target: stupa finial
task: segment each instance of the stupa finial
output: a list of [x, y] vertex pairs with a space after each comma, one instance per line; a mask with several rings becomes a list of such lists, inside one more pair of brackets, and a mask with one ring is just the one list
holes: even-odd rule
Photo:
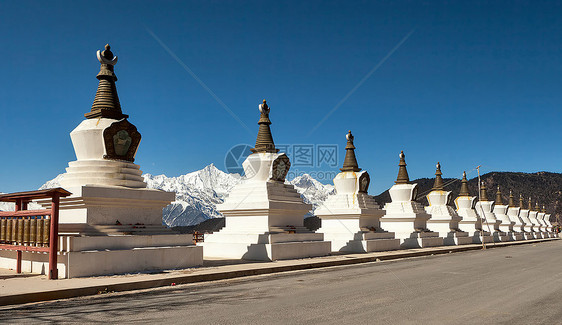
[[532, 201], [531, 197], [529, 197], [528, 202], [528, 209], [529, 211], [533, 211]]
[[258, 122], [259, 128], [255, 148], [250, 149], [254, 153], [277, 153], [279, 150], [275, 148], [275, 144], [274, 143], [269, 125], [271, 124], [269, 117], [270, 108], [267, 104], [265, 98], [262, 103], [258, 106], [260, 113], [260, 118]]
[[488, 201], [487, 192], [486, 186], [485, 185], [483, 181], [481, 182], [480, 191], [480, 201]]
[[512, 190], [510, 190], [509, 195], [509, 199], [508, 206], [511, 207], [516, 207], [514, 200], [514, 198]]
[[346, 133], [347, 144], [345, 148], [346, 152], [345, 159], [344, 158], [343, 168], [339, 168], [343, 172], [347, 172], [351, 171], [354, 172], [358, 172], [362, 169], [358, 167], [358, 165], [354, 150], [356, 149], [353, 143], [354, 139], [354, 137], [351, 132], [350, 129], [347, 135]]
[[466, 173], [467, 172], [463, 171], [463, 176], [461, 182], [461, 187], [460, 191], [459, 196], [470, 196], [469, 190], [468, 187], [468, 182], [467, 178]]
[[503, 201], [501, 192], [500, 187], [498, 184], [497, 187], [496, 196], [495, 205], [503, 205]]
[[520, 194], [519, 201], [519, 206], [521, 209], [525, 209], [524, 200], [523, 196], [524, 195]]
[[402, 150], [399, 156], [400, 158], [399, 166], [399, 170], [398, 174], [397, 179], [394, 184], [409, 184], [409, 178], [408, 173], [406, 168], [405, 155]]
[[114, 66], [117, 62], [117, 57], [111, 52], [109, 44], [106, 43], [104, 51], [97, 50], [97, 57], [100, 64], [100, 71], [96, 77], [99, 81], [98, 88], [92, 106], [91, 111], [83, 115], [88, 119], [97, 118], [107, 118], [119, 120], [129, 116], [124, 114], [123, 115], [115, 84], [117, 78], [114, 72]]
[[444, 190], [444, 186], [442, 177], [441, 166], [439, 162], [437, 162], [435, 176], [436, 176], [432, 190], [440, 190], [440, 191]]
[[540, 212], [541, 210], [540, 206], [539, 205], [539, 204], [537, 199], [534, 210]]
[[541, 212], [546, 213], [547, 213], [547, 210], [545, 205], [543, 205], [543, 207], [541, 211]]

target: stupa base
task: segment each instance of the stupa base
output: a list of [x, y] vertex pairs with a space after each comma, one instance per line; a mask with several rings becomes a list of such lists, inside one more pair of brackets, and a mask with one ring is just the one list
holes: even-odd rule
[[543, 238], [543, 233], [539, 232], [534, 232], [535, 239], [543, 239], [544, 237]]
[[[227, 232], [223, 231], [217, 233], [205, 235], [205, 242], [197, 244], [204, 248], [203, 253], [205, 258], [238, 259], [268, 261], [324, 256], [329, 255], [331, 251], [331, 242], [323, 240], [323, 234], [310, 232], [280, 233], [239, 233]], [[296, 229], [296, 231], [302, 231], [302, 229]]]
[[451, 231], [447, 233], [439, 233], [443, 238], [443, 245], [459, 245], [472, 244], [473, 240], [471, 237], [469, 237], [467, 232], [453, 231]]
[[531, 232], [525, 232], [524, 231], [523, 236], [525, 240], [530, 240], [535, 239], [535, 237], [533, 233]]
[[514, 241], [520, 241], [525, 239], [524, 234], [520, 232], [512, 232], [512, 237]]
[[511, 240], [511, 238], [507, 233], [498, 231], [494, 231], [492, 234], [492, 236], [494, 240], [494, 242], [507, 242]]
[[[387, 251], [400, 249], [400, 239], [395, 239], [395, 235], [391, 232], [361, 231], [351, 235], [348, 233], [324, 233], [324, 239], [331, 242], [331, 250], [334, 252], [341, 252], [360, 253], [380, 251]], [[317, 231], [322, 234], [322, 228]]]
[[436, 232], [427, 231], [425, 232], [414, 232], [407, 234], [397, 234], [397, 236], [400, 240], [400, 247], [404, 249], [443, 246], [443, 238], [438, 236], [440, 235]]

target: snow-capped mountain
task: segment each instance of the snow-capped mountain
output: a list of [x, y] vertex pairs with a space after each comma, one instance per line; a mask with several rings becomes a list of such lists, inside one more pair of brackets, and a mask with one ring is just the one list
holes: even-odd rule
[[[238, 174], [231, 174], [223, 172], [211, 164], [200, 170], [176, 177], [168, 177], [164, 175], [158, 175], [144, 174], [143, 176], [148, 188], [158, 189], [176, 192], [176, 201], [164, 208], [163, 213], [163, 222], [170, 227], [195, 225], [207, 219], [212, 218], [223, 217], [216, 209], [216, 205], [223, 202], [233, 188], [242, 181], [242, 177]], [[330, 185], [324, 185], [307, 174], [296, 177], [286, 183], [294, 185], [299, 194], [303, 197], [304, 201], [313, 205], [313, 210], [330, 195], [335, 193], [334, 187]], [[62, 174], [44, 184], [40, 189], [58, 187]]]

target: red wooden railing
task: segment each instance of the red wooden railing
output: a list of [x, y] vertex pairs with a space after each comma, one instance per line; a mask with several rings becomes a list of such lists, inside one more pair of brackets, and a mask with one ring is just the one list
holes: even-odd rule
[[[16, 269], [17, 273], [21, 273], [22, 255], [22, 251], [31, 252], [45, 252], [49, 253], [49, 279], [58, 279], [57, 258], [58, 230], [59, 204], [61, 197], [65, 197], [71, 195], [71, 193], [61, 188], [13, 193], [0, 195], [0, 202], [15, 202], [15, 211], [0, 211], [0, 250], [8, 250], [17, 251], [17, 264]], [[42, 210], [27, 210], [29, 201], [40, 199], [48, 199], [51, 198], [51, 208]]]

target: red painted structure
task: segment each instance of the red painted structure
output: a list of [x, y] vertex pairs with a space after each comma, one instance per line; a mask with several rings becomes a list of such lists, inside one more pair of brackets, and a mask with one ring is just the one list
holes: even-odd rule
[[[61, 188], [52, 189], [4, 194], [0, 194], [0, 202], [15, 202], [15, 211], [0, 211], [0, 220], [1, 224], [0, 237], [0, 249], [7, 250], [17, 251], [17, 265], [16, 269], [17, 273], [21, 273], [22, 251], [35, 252], [45, 252], [49, 253], [49, 279], [58, 279], [57, 261], [58, 241], [58, 226], [60, 198], [69, 196], [71, 193]], [[51, 208], [42, 210], [27, 210], [28, 203], [34, 200], [51, 198]], [[41, 224], [49, 223], [49, 227], [46, 227], [38, 232], [30, 234], [30, 226], [31, 220], [35, 220], [35, 227], [37, 227], [37, 222], [41, 220]], [[48, 230], [48, 241], [41, 238], [38, 240], [29, 240], [32, 235], [34, 239], [37, 234], [45, 234]], [[9, 224], [11, 229], [7, 228]]]

